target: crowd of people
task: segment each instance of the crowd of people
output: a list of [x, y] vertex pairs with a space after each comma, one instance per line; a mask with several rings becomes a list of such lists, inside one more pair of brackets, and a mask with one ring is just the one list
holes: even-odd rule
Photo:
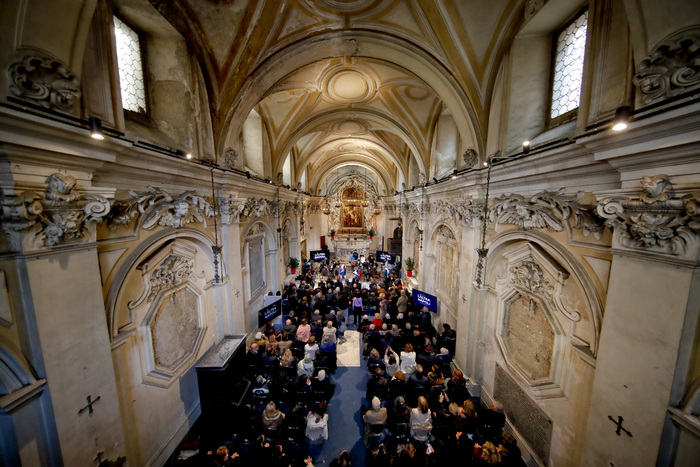
[[[329, 437], [326, 407], [335, 389], [329, 378], [336, 371], [337, 345], [342, 342], [347, 329], [355, 329], [362, 334], [362, 350], [369, 374], [363, 418], [365, 425], [364, 441], [368, 449], [367, 464], [376, 466], [433, 465], [443, 461], [458, 460], [469, 465], [521, 465], [520, 453], [512, 436], [502, 432], [505, 420], [502, 408], [497, 402], [491, 409], [477, 411], [461, 371], [452, 367], [457, 333], [444, 323], [439, 334], [433, 326], [430, 312], [414, 303], [391, 268], [383, 268], [370, 261], [365, 263], [305, 265], [301, 274], [282, 291], [283, 326], [275, 327], [271, 321], [255, 336], [246, 355], [247, 373], [252, 385], [252, 399], [245, 405], [242, 420], [247, 429], [233, 454], [224, 445], [208, 456], [213, 466], [246, 465], [312, 466], [321, 444]], [[350, 465], [350, 456], [345, 450], [330, 465]]]

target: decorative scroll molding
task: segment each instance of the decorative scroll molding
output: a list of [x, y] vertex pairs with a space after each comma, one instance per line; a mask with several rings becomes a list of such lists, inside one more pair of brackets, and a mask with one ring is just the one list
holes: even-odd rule
[[692, 27], [677, 32], [665, 39], [647, 56], [642, 59], [638, 66], [638, 72], [633, 81], [643, 95], [643, 101], [648, 104], [660, 99], [672, 97], [700, 84], [700, 28]]
[[322, 212], [320, 203], [315, 201], [311, 201], [307, 203], [307, 212], [310, 214], [318, 214]]
[[578, 202], [583, 196], [584, 192], [578, 192], [574, 195], [563, 194], [566, 189], [563, 188], [555, 192], [543, 191], [528, 199], [519, 194], [504, 195], [496, 199], [494, 205], [488, 210], [488, 219], [497, 223], [517, 225], [526, 230], [534, 228], [549, 228], [558, 232], [564, 230], [564, 223], [574, 216], [576, 222], [573, 228], [582, 228], [585, 238], [592, 234], [597, 241], [601, 238], [604, 226], [594, 214], [594, 210], [581, 206]]
[[9, 87], [11, 92], [18, 97], [33, 101], [44, 107], [64, 111], [71, 111], [75, 103], [81, 96], [80, 87], [80, 82], [77, 76], [70, 72], [64, 64], [54, 59], [38, 57], [25, 57], [22, 61], [11, 64], [8, 70], [11, 83]]
[[73, 176], [55, 173], [46, 179], [47, 186], [43, 195], [29, 190], [10, 197], [4, 194], [0, 197], [2, 229], [8, 240], [10, 250], [17, 252], [69, 244], [81, 243], [94, 240], [94, 225], [103, 221], [110, 210], [110, 202], [102, 196], [83, 193], [75, 189], [77, 181]]
[[302, 202], [297, 202], [286, 201], [282, 202], [281, 201], [280, 212], [283, 215], [300, 215], [302, 212]]
[[250, 228], [246, 233], [245, 237], [247, 238], [256, 237], [262, 235], [264, 235], [266, 232], [264, 225], [262, 223], [258, 222], [259, 223], [256, 223], [252, 226]]
[[445, 241], [454, 240], [455, 238], [454, 234], [450, 228], [445, 225], [440, 225], [437, 229], [437, 234]]
[[643, 191], [638, 198], [620, 197], [609, 197], [600, 201], [597, 210], [600, 215], [606, 219], [606, 225], [613, 229], [615, 243], [622, 248], [651, 251], [696, 261], [700, 252], [700, 243], [698, 235], [700, 231], [700, 199], [692, 195], [675, 198], [675, 194], [668, 176], [660, 175], [657, 176], [644, 176], [641, 181]]
[[142, 217], [141, 226], [144, 230], [150, 230], [156, 226], [173, 227], [181, 227], [192, 222], [201, 223], [206, 227], [206, 218], [215, 215], [212, 207], [204, 198], [199, 196], [193, 191], [186, 191], [176, 197], [172, 196], [160, 188], [149, 187], [145, 193], [138, 193], [130, 190], [131, 199], [115, 201], [112, 211], [108, 218], [109, 228], [113, 231], [122, 226], [128, 225], [138, 217]]

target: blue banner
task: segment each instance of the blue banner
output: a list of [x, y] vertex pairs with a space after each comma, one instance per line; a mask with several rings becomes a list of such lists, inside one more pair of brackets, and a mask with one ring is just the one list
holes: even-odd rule
[[433, 295], [420, 291], [414, 288], [412, 291], [412, 296], [413, 300], [417, 305], [421, 307], [426, 307], [433, 312], [437, 312], [437, 297]]

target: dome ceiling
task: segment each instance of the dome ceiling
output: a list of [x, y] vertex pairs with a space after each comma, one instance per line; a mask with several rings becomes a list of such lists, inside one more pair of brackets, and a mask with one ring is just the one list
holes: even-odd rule
[[252, 111], [257, 112], [264, 122], [271, 163], [265, 175], [272, 178], [281, 173], [288, 157], [292, 157], [297, 182], [303, 172], [307, 173], [307, 190], [316, 195], [331, 172], [349, 164], [372, 172], [381, 191], [391, 192], [405, 182], [410, 185], [429, 172], [439, 117], [449, 115], [457, 129], [460, 152], [472, 147], [482, 153], [491, 96], [503, 52], [523, 14], [524, 0], [290, 0], [282, 3], [276, 0], [150, 0], [183, 35], [202, 66], [210, 100], [216, 143], [220, 153], [227, 147], [237, 147], [243, 125]]

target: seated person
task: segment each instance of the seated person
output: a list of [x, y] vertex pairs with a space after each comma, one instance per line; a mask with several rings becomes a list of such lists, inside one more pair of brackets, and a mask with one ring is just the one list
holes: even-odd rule
[[385, 377], [381, 368], [377, 367], [371, 375], [367, 385], [366, 399], [371, 400], [375, 397], [379, 397], [380, 399], [387, 400], [388, 394], [389, 380]]
[[335, 342], [331, 341], [329, 336], [324, 336], [320, 345], [319, 344], [319, 349], [323, 352], [327, 352], [335, 355], [337, 352], [337, 346]]
[[333, 322], [329, 320], [327, 323], [325, 328], [323, 328], [322, 335], [322, 339], [326, 337], [328, 337], [334, 344], [336, 341], [336, 335], [337, 329], [333, 326]]
[[311, 327], [307, 322], [306, 318], [303, 318], [300, 325], [298, 327], [296, 333], [298, 338], [304, 342], [308, 341], [311, 336]]
[[443, 331], [437, 338], [437, 342], [439, 347], [444, 347], [448, 349], [450, 355], [455, 355], [456, 339], [456, 333], [451, 327], [448, 323], [443, 323]]
[[415, 370], [416, 362], [416, 354], [413, 349], [413, 345], [411, 343], [407, 343], [404, 349], [400, 355], [400, 369], [405, 375], [409, 376], [413, 374]]
[[411, 432], [412, 437], [419, 441], [427, 441], [431, 430], [432, 430], [432, 417], [426, 398], [421, 396], [418, 400], [417, 407], [411, 410], [410, 418]]
[[305, 353], [306, 355], [310, 355], [314, 360], [316, 356], [316, 353], [319, 349], [319, 347], [314, 336], [311, 336], [307, 342], [305, 346]]
[[465, 379], [462, 371], [458, 369], [455, 369], [446, 384], [446, 392], [450, 402], [454, 402], [460, 405], [470, 398], [470, 394], [467, 388]]
[[317, 376], [312, 379], [312, 388], [313, 392], [317, 394], [321, 393], [324, 394], [323, 399], [329, 399], [331, 392], [331, 385], [330, 381], [326, 375], [326, 371], [322, 369], [319, 371]]
[[298, 363], [297, 368], [297, 374], [300, 376], [305, 375], [309, 378], [313, 376], [314, 370], [314, 361], [310, 354], [305, 354], [304, 359]]
[[376, 329], [381, 329], [383, 322], [383, 321], [379, 312], [376, 312], [374, 315], [374, 319], [372, 320], [372, 324], [374, 325]]
[[310, 442], [315, 443], [322, 442], [328, 439], [328, 416], [325, 410], [325, 403], [322, 402], [316, 407], [309, 411], [307, 416], [306, 433], [307, 438]]
[[290, 334], [295, 334], [297, 330], [297, 326], [293, 324], [292, 319], [287, 318], [285, 325], [282, 328], [281, 332], [284, 333]]
[[371, 404], [372, 404], [370, 409], [363, 415], [363, 419], [366, 424], [371, 425], [385, 424], [387, 420], [387, 409], [381, 406], [381, 402], [379, 398], [373, 396]]
[[406, 378], [404, 374], [401, 370], [398, 370], [391, 379], [389, 383], [389, 398], [393, 399], [400, 396], [406, 398]]
[[435, 358], [435, 362], [440, 368], [444, 375], [451, 375], [451, 369], [452, 357], [449, 353], [448, 348], [442, 347], [439, 354]]
[[384, 369], [384, 364], [376, 348], [372, 348], [369, 353], [369, 358], [367, 363], [367, 367], [369, 372], [374, 372], [374, 368], [379, 368]]
[[262, 332], [257, 332], [254, 339], [252, 343], [264, 348], [264, 346], [266, 346], [269, 341]]
[[481, 411], [478, 418], [480, 423], [479, 431], [486, 440], [498, 440], [505, 424], [506, 417], [504, 413], [504, 409], [502, 404], [496, 401], [491, 404], [491, 408]]
[[263, 428], [270, 430], [276, 430], [280, 428], [285, 417], [285, 414], [278, 410], [274, 401], [269, 401], [262, 415], [262, 424]]
[[393, 377], [395, 373], [399, 370], [399, 356], [390, 348], [392, 347], [387, 347], [385, 351], [384, 358], [385, 370], [388, 377]]

